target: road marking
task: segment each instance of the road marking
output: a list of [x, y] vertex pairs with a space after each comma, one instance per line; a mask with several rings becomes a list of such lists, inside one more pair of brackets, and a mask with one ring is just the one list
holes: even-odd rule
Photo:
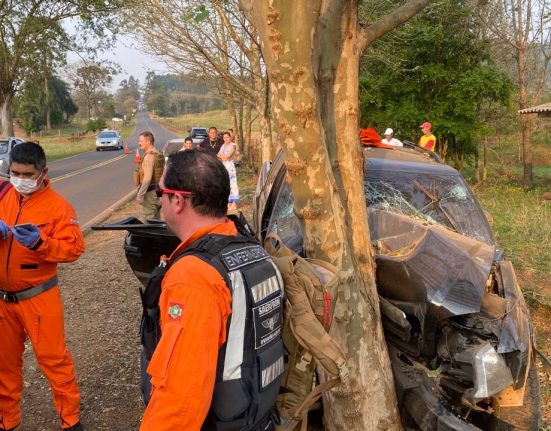
[[101, 167], [121, 159], [128, 156], [125, 154], [116, 157], [100, 163], [68, 173], [54, 178], [49, 181], [52, 183], [74, 176]]

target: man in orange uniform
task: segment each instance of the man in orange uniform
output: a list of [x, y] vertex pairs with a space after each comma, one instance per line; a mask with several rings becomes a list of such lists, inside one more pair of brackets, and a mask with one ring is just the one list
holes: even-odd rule
[[21, 421], [20, 402], [23, 389], [22, 368], [22, 357], [25, 339], [30, 338], [38, 363], [52, 388], [55, 407], [60, 416], [62, 429], [74, 431], [84, 430], [80, 424], [80, 398], [72, 358], [65, 345], [63, 309], [56, 269], [58, 263], [75, 261], [84, 252], [84, 241], [74, 210], [66, 200], [51, 189], [49, 180], [45, 179], [47, 173], [46, 158], [43, 149], [37, 144], [26, 142], [14, 147], [11, 154], [10, 174], [13, 187], [0, 201], [0, 430], [15, 430]]
[[[231, 260], [236, 270], [224, 276], [210, 264], [196, 255], [183, 253], [198, 246], [201, 241], [232, 241], [237, 233], [234, 223], [226, 218], [227, 202], [230, 190], [228, 176], [223, 164], [214, 156], [202, 150], [188, 150], [170, 155], [167, 168], [158, 189], [167, 226], [182, 241], [172, 255], [163, 281], [159, 300], [161, 335], [146, 372], [151, 376], [152, 393], [141, 424], [140, 431], [191, 431], [224, 429], [228, 430], [273, 431], [270, 413], [279, 389], [279, 379], [283, 371], [283, 347], [280, 340], [282, 287], [276, 280], [280, 277], [264, 250], [257, 243], [225, 252], [229, 248], [218, 248], [217, 255]], [[254, 380], [259, 388], [252, 396], [243, 393], [245, 385], [243, 378], [249, 383]], [[257, 291], [254, 314], [244, 296], [251, 297]], [[242, 282], [254, 272], [258, 284]], [[267, 325], [265, 319], [275, 315], [273, 325]], [[255, 332], [251, 325], [253, 320], [257, 323]], [[258, 383], [258, 375], [263, 375], [262, 381]]]

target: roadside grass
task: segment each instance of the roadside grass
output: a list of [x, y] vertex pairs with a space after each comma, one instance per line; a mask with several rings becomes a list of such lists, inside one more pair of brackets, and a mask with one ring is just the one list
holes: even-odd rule
[[[48, 162], [95, 150], [95, 138], [97, 134], [90, 132], [85, 135], [77, 136], [86, 130], [86, 121], [82, 121], [74, 120], [71, 124], [65, 125], [50, 131], [36, 134], [26, 139], [37, 141], [43, 147], [47, 157]], [[131, 120], [128, 124], [121, 129], [121, 134], [124, 141], [135, 131], [135, 121]]]
[[551, 268], [549, 264], [551, 260], [551, 202], [541, 199], [545, 188], [540, 186], [526, 191], [516, 182], [506, 177], [499, 177], [474, 188], [483, 206], [494, 218], [493, 229], [499, 245], [504, 249], [507, 256], [513, 263], [524, 287], [532, 289], [537, 291], [545, 287], [550, 288], [548, 284], [551, 279]]
[[[188, 131], [193, 127], [203, 127], [208, 128], [212, 126], [217, 127], [220, 132], [232, 127], [231, 117], [228, 110], [217, 110], [195, 114], [187, 114], [175, 117], [160, 117], [150, 113], [151, 117], [160, 123], [166, 128], [182, 137], [188, 136]], [[256, 120], [253, 124], [253, 131], [257, 131], [258, 127]]]

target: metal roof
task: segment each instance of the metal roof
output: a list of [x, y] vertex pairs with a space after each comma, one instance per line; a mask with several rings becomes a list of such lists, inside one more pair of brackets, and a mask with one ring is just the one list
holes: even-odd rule
[[543, 104], [532, 107], [526, 108], [518, 111], [519, 114], [530, 114], [537, 113], [538, 115], [547, 116], [551, 116], [551, 102], [550, 102]]

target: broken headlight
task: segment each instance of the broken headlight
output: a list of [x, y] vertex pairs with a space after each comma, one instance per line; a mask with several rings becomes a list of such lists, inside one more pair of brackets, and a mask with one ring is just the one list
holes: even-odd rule
[[477, 351], [474, 357], [474, 390], [473, 399], [480, 399], [487, 398], [499, 392], [513, 383], [511, 371], [500, 354], [498, 354], [491, 344], [486, 343]]

